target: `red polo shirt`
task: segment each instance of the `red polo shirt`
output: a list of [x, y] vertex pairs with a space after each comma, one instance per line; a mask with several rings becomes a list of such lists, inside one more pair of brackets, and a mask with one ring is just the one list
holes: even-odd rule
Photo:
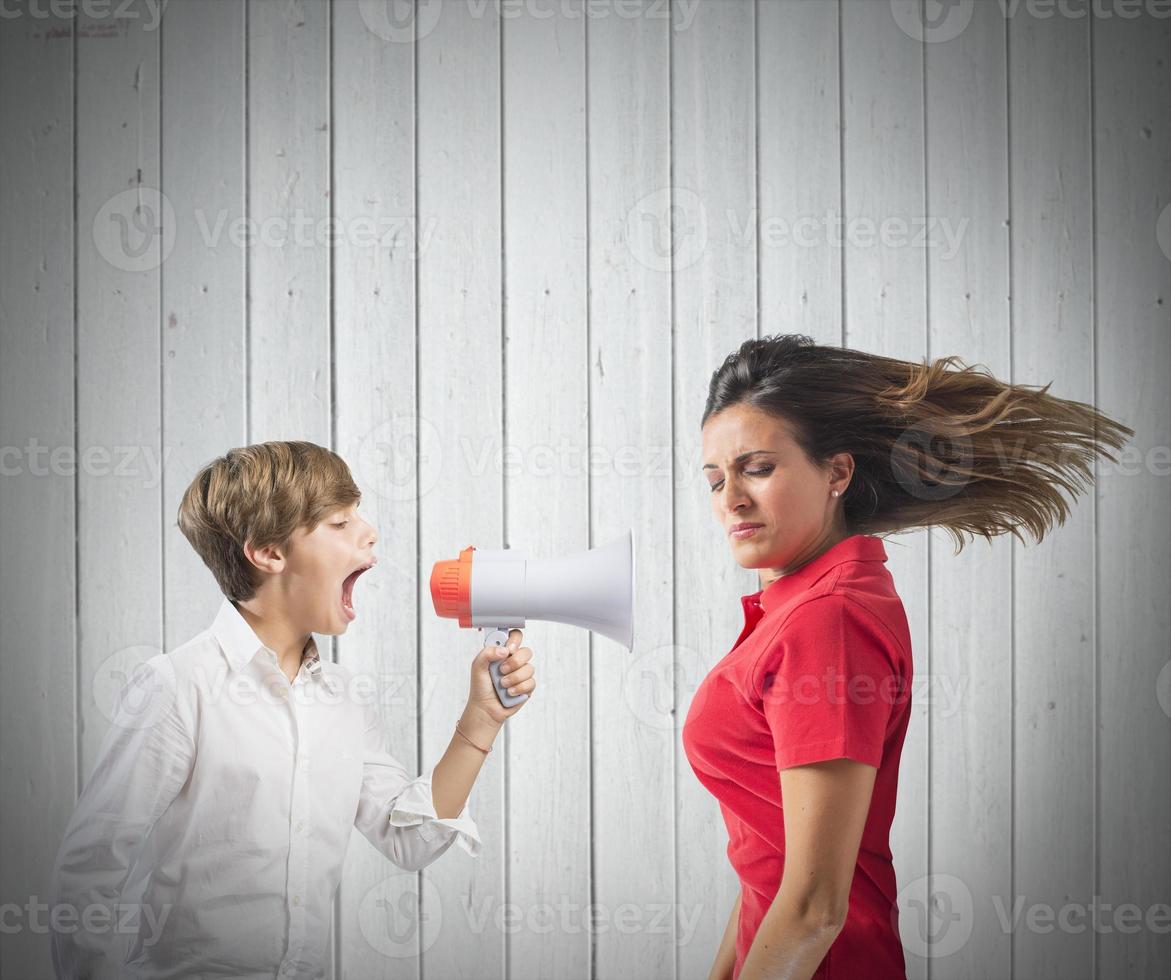
[[707, 674], [694, 695], [682, 733], [684, 749], [696, 776], [717, 798], [730, 836], [726, 854], [741, 880], [742, 895], [733, 978], [737, 977], [761, 922], [781, 883], [785, 849], [779, 769], [837, 758], [850, 758], [877, 767], [876, 780], [859, 850], [845, 925], [814, 975], [815, 980], [905, 978], [904, 958], [898, 932], [895, 877], [888, 838], [895, 807], [899, 759], [909, 717], [912, 665], [908, 624], [889, 571], [881, 538], [854, 534], [761, 591], [742, 598], [746, 623], [732, 650]]

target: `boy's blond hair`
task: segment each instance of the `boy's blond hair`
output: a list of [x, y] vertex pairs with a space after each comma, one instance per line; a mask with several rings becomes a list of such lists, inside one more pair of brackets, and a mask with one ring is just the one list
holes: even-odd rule
[[257, 547], [269, 545], [285, 546], [295, 530], [304, 526], [312, 530], [329, 513], [357, 502], [361, 495], [344, 460], [330, 450], [307, 441], [271, 441], [230, 450], [204, 467], [186, 489], [178, 510], [178, 526], [215, 577], [224, 595], [235, 602], [253, 598], [261, 576], [242, 550], [247, 540]]

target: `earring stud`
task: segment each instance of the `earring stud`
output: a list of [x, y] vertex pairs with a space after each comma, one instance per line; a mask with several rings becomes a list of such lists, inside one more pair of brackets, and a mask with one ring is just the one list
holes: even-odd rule
[[832, 496], [836, 497], [839, 496], [840, 491], [836, 490], [831, 491], [832, 495]]

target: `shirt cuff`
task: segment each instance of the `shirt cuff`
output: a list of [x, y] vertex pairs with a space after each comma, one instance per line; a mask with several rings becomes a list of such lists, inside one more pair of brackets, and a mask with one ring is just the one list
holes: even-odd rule
[[393, 803], [389, 819], [390, 824], [395, 827], [418, 827], [419, 834], [427, 841], [450, 838], [455, 833], [459, 846], [472, 857], [477, 857], [482, 847], [476, 824], [468, 813], [466, 804], [456, 818], [438, 818], [434, 808], [431, 783], [433, 770], [409, 782]]

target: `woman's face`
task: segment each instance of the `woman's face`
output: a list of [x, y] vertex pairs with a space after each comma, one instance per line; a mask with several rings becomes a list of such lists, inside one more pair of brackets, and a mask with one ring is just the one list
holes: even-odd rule
[[793, 438], [788, 423], [754, 407], [738, 403], [708, 418], [702, 429], [703, 470], [710, 487], [713, 513], [727, 537], [734, 558], [743, 568], [776, 569], [781, 575], [791, 571], [847, 536], [841, 511], [841, 496], [833, 497], [832, 490], [845, 491], [853, 471], [853, 459], [848, 453], [839, 453], [825, 467], [812, 464]]

